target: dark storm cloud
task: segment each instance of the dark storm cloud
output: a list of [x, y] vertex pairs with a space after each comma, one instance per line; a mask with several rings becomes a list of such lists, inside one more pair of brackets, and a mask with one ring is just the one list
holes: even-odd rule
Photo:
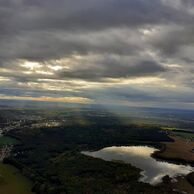
[[140, 25], [151, 24], [155, 24], [167, 22], [191, 22], [191, 20], [188, 16], [188, 13], [183, 10], [178, 10], [172, 7], [170, 7], [164, 4], [159, 0], [158, 1], [152, 0], [147, 1], [139, 0], [120, 0], [122, 1], [114, 0], [106, 0], [108, 1], [100, 0], [71, 0], [64, 1], [60, 0], [52, 1], [51, 0], [45, 1], [31, 1], [27, 0], [19, 1], [8, 0], [9, 3], [5, 3], [5, 9], [13, 11], [12, 24], [15, 29], [29, 30], [52, 29], [77, 30], [96, 30], [113, 27], [129, 26], [131, 27]]
[[[1, 42], [2, 47], [0, 49], [0, 55], [3, 58], [13, 59], [16, 58], [32, 60], [37, 61], [42, 61], [46, 60], [57, 59], [77, 53], [78, 54], [85, 55], [91, 52], [98, 53], [114, 53], [122, 55], [130, 55], [136, 53], [141, 50], [141, 46], [137, 43], [126, 41], [124, 35], [120, 35], [113, 32], [106, 32], [109, 34], [104, 33], [100, 34], [73, 34], [62, 32], [30, 32], [26, 34], [25, 33], [18, 37], [9, 40], [5, 40]], [[133, 34], [128, 31], [128, 35], [131, 35], [131, 38], [138, 38]]]
[[127, 60], [127, 61], [120, 60], [116, 59], [106, 58], [102, 61], [96, 61], [94, 65], [89, 64], [84, 66], [84, 68], [80, 67], [71, 70], [67, 70], [59, 73], [59, 75], [62, 79], [66, 78], [83, 79], [88, 80], [99, 81], [108, 78], [126, 78], [131, 77], [148, 76], [156, 74], [167, 71], [167, 68], [166, 68], [159, 64], [153, 61], [143, 61], [135, 62], [133, 63]]
[[194, 35], [193, 37], [194, 27], [192, 26], [179, 26], [175, 25], [175, 26], [166, 27], [166, 30], [164, 26], [158, 34], [157, 34], [150, 40], [153, 46], [157, 48], [163, 53], [166, 55], [173, 55], [180, 52], [181, 47], [188, 46], [194, 46]]
[[[12, 59], [21, 58], [32, 60], [45, 60], [53, 58], [59, 58], [66, 55], [74, 53], [101, 52], [111, 52], [121, 54], [121, 53], [128, 54], [129, 50], [131, 52], [137, 48], [135, 44], [126, 43], [122, 40], [116, 41], [117, 45], [106, 41], [100, 45], [96, 43], [92, 44], [90, 41], [90, 37], [92, 32], [102, 31], [106, 29], [126, 27], [131, 29], [148, 25], [157, 25], [163, 23], [191, 23], [194, 18], [190, 14], [183, 10], [178, 10], [164, 4], [160, 1], [150, 0], [146, 1], [140, 0], [106, 0], [84, 0], [64, 1], [60, 0], [54, 1], [49, 0], [45, 1], [35, 0], [37, 1], [21, 0], [10, 0], [1, 2], [2, 16], [0, 20], [1, 28], [0, 32], [2, 39], [1, 41], [0, 58], [14, 58]], [[88, 39], [83, 38], [83, 34], [88, 35]], [[75, 35], [70, 37], [68, 33]], [[115, 37], [113, 36], [113, 43]]]

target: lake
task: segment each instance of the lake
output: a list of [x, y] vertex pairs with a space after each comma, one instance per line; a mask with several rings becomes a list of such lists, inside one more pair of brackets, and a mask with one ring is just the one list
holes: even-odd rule
[[133, 166], [138, 168], [142, 170], [140, 174], [141, 174], [139, 181], [145, 182], [150, 184], [155, 185], [161, 182], [162, 182], [162, 178], [167, 175], [172, 178], [176, 178], [177, 176], [186, 175], [194, 171], [194, 168], [188, 165], [183, 165], [175, 164], [167, 162], [159, 161], [158, 161], [150, 156], [156, 151], [158, 151], [158, 149], [152, 147], [146, 146], [124, 146], [116, 147], [118, 146], [115, 146], [111, 147], [107, 147], [100, 150], [91, 152], [89, 151], [83, 151], [82, 154], [89, 156], [95, 157], [96, 158], [100, 158], [107, 161], [120, 161], [131, 164]]

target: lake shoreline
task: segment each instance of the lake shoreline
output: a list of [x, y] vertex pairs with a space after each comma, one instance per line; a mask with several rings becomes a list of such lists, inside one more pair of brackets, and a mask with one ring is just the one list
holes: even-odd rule
[[150, 146], [144, 146], [146, 145], [142, 146], [118, 146], [106, 147], [97, 151], [82, 151], [81, 153], [85, 155], [90, 157], [97, 158], [107, 161], [114, 162], [121, 161], [126, 164], [130, 164], [132, 166], [141, 170], [140, 174], [141, 176], [139, 180], [139, 181], [153, 185], [157, 185], [158, 183], [162, 183], [163, 177], [168, 176], [173, 180], [176, 177], [181, 175], [182, 176], [187, 176], [187, 174], [189, 174], [194, 171], [194, 168], [188, 165], [176, 164], [165, 161], [157, 160], [156, 159], [152, 157], [152, 154], [159, 150], [155, 148]]

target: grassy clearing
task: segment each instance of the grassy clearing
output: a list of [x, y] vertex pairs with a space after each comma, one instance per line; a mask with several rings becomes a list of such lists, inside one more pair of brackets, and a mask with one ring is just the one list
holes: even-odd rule
[[162, 127], [161, 129], [168, 131], [172, 134], [176, 136], [181, 137], [185, 139], [189, 139], [194, 140], [194, 133], [192, 133], [192, 132], [185, 129], [176, 128], [170, 127]]
[[1, 136], [0, 139], [0, 146], [9, 145], [15, 145], [15, 144], [19, 143], [19, 141], [13, 138], [4, 136]]
[[177, 136], [188, 139], [194, 139], [194, 134], [190, 133], [184, 132], [183, 132], [176, 131], [172, 133], [175, 134]]
[[2, 163], [0, 163], [0, 194], [32, 194], [31, 190], [32, 184], [28, 179], [21, 175], [21, 173], [15, 168], [9, 165], [6, 165]]
[[161, 127], [161, 129], [170, 131], [179, 130], [177, 128], [173, 127]]

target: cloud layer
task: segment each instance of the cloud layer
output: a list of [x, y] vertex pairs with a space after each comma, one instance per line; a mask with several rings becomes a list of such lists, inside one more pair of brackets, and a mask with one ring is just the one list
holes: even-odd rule
[[32, 98], [43, 99], [67, 101], [84, 99], [84, 102], [103, 103], [122, 103], [131, 105], [152, 106], [193, 107], [194, 103], [193, 75], [194, 69], [193, 65], [194, 61], [194, 30], [193, 26], [194, 16], [194, 0], [188, 0], [119, 0], [49, 0], [45, 1], [37, 0], [0, 0], [0, 7], [0, 98]]

